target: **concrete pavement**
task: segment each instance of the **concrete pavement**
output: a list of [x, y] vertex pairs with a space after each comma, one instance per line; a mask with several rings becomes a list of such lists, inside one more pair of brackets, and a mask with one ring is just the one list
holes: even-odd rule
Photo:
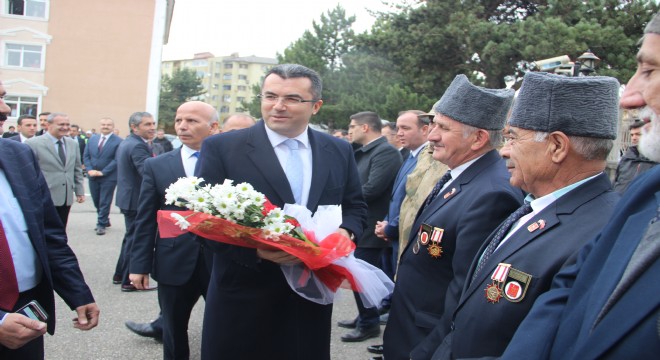
[[[95, 236], [96, 213], [92, 203], [91, 197], [87, 196], [84, 204], [73, 204], [67, 229], [70, 245], [76, 254], [87, 283], [91, 288], [101, 310], [100, 325], [91, 331], [83, 332], [73, 328], [71, 319], [76, 314], [56, 295], [56, 310], [57, 324], [55, 336], [45, 335], [46, 359], [88, 360], [93, 359], [162, 359], [162, 345], [151, 339], [139, 337], [126, 329], [123, 323], [127, 320], [146, 322], [155, 318], [158, 314], [157, 295], [156, 291], [127, 293], [120, 291], [119, 285], [113, 285], [111, 281], [124, 232], [123, 217], [115, 206], [112, 210], [110, 218], [112, 225], [104, 236]], [[365, 350], [368, 345], [382, 343], [382, 339], [373, 339], [360, 343], [344, 343], [339, 339], [347, 330], [335, 326], [338, 320], [353, 318], [357, 312], [352, 293], [343, 289], [334, 307], [331, 351], [333, 359], [341, 360], [368, 359], [371, 355]], [[201, 333], [204, 303], [202, 298], [193, 311], [189, 325], [189, 339], [192, 359], [200, 359]], [[254, 346], [258, 346], [257, 338]]]

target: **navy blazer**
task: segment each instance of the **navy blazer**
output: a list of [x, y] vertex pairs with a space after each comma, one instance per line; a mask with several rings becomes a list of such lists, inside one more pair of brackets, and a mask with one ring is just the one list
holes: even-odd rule
[[168, 187], [179, 179], [186, 176], [181, 157], [181, 147], [157, 157], [148, 159], [144, 163], [143, 176], [135, 225], [135, 239], [131, 250], [130, 273], [137, 274], [146, 274], [151, 273], [153, 278], [159, 282], [168, 285], [177, 286], [182, 285], [189, 280], [195, 269], [199, 252], [200, 243], [195, 241], [193, 233], [186, 233], [174, 238], [159, 238], [157, 226], [157, 210], [182, 210], [181, 208], [171, 205], [165, 205], [165, 192]]
[[[24, 215], [28, 236], [34, 248], [43, 270], [42, 280], [39, 286], [44, 291], [39, 291], [36, 299], [43, 307], [49, 316], [47, 323], [49, 333], [54, 334], [56, 315], [53, 288], [72, 310], [80, 306], [95, 302], [91, 292], [85, 281], [81, 272], [75, 255], [67, 243], [67, 236], [65, 230], [52, 202], [48, 187], [40, 169], [34, 154], [29, 146], [15, 141], [0, 139], [0, 167], [4, 172], [20, 208]], [[6, 313], [0, 310], [0, 318]]]
[[[553, 276], [564, 267], [575, 262], [577, 252], [593, 235], [598, 233], [606, 223], [620, 195], [612, 190], [611, 182], [604, 172], [568, 192], [530, 219], [512, 235], [492, 254], [474, 280], [465, 284], [463, 292], [455, 309], [446, 309], [445, 316], [452, 317], [451, 324], [453, 330], [432, 359], [454, 358], [497, 356], [501, 355], [521, 322], [530, 310], [536, 299], [550, 288]], [[488, 303], [483, 290], [493, 282], [491, 276], [500, 262], [510, 264], [512, 268], [532, 276], [525, 293], [514, 302], [503, 296], [497, 303]], [[468, 279], [472, 278], [480, 256], [490, 240], [492, 234], [486, 243], [479, 251], [470, 268]], [[437, 336], [435, 346], [439, 346], [443, 336]], [[544, 223], [543, 227], [534, 224]], [[474, 318], [482, 319], [475, 323]]]
[[658, 290], [660, 275], [660, 257], [645, 263], [620, 297], [597, 324], [595, 320], [612, 294], [640, 241], [648, 229], [650, 220], [657, 216], [660, 205], [660, 168], [655, 167], [633, 181], [602, 231], [580, 251], [576, 264], [563, 270], [554, 278], [551, 290], [539, 297], [531, 311], [520, 326], [502, 357], [508, 359], [647, 359], [657, 358], [660, 353], [660, 335], [658, 331], [660, 320], [660, 298]]
[[117, 188], [115, 205], [124, 210], [137, 210], [140, 188], [142, 181], [143, 164], [145, 160], [153, 156], [146, 142], [138, 135], [131, 133], [125, 140], [121, 142], [116, 152], [117, 174]]
[[119, 146], [123, 139], [114, 134], [108, 138], [100, 153], [98, 147], [101, 136], [102, 135], [96, 134], [89, 139], [83, 155], [83, 162], [85, 165], [85, 171], [94, 170], [102, 171], [103, 176], [99, 177], [89, 177], [89, 181], [110, 182], [117, 182], [117, 170], [116, 153]]
[[[427, 336], [440, 320], [446, 307], [453, 308], [466, 280], [466, 275], [473, 258], [490, 233], [507, 217], [522, 204], [523, 194], [521, 190], [510, 185], [510, 176], [503, 160], [496, 150], [491, 150], [478, 159], [437, 195], [428, 207], [419, 213], [412, 228], [409, 242], [401, 255], [388, 323], [384, 335], [384, 354], [386, 359], [408, 359], [413, 348]], [[419, 229], [423, 223], [444, 230], [441, 239], [442, 255], [433, 258], [429, 252], [430, 241], [415, 254], [413, 250], [418, 239]]]

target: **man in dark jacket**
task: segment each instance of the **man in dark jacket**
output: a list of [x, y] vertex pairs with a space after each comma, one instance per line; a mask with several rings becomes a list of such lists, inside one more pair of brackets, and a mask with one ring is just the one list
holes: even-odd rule
[[[362, 235], [356, 242], [355, 257], [363, 260], [375, 266], [380, 266], [382, 251], [390, 245], [375, 235], [375, 225], [387, 215], [389, 204], [389, 200], [395, 178], [402, 163], [402, 157], [398, 150], [389, 144], [387, 140], [381, 133], [382, 123], [378, 115], [373, 112], [361, 112], [351, 116], [351, 121], [349, 127], [349, 138], [355, 143], [363, 145], [354, 152], [364, 197], [368, 207], [367, 227]], [[377, 307], [365, 308], [358, 293], [354, 293], [359, 313], [357, 319], [346, 321], [340, 321], [338, 325], [342, 327], [355, 329], [349, 333], [341, 337], [341, 341], [350, 342], [362, 341], [376, 336], [380, 335], [379, 314]]]
[[631, 144], [628, 149], [624, 154], [619, 163], [616, 170], [616, 174], [614, 182], [614, 190], [622, 194], [628, 187], [630, 183], [634, 178], [650, 169], [657, 164], [657, 163], [640, 154], [638, 147], [639, 140], [642, 135], [642, 128], [645, 124], [645, 122], [637, 119], [630, 125]]

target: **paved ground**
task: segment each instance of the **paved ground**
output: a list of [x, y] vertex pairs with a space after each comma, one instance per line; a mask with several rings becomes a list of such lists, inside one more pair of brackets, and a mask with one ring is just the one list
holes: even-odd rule
[[[101, 311], [100, 325], [91, 331], [82, 332], [73, 328], [70, 320], [75, 316], [61, 299], [57, 296], [57, 328], [54, 336], [46, 335], [46, 359], [84, 360], [95, 359], [162, 359], [162, 346], [153, 340], [134, 335], [125, 328], [124, 323], [127, 319], [142, 322], [149, 321], [156, 317], [158, 310], [156, 292], [132, 293], [122, 293], [117, 285], [113, 285], [111, 281], [124, 231], [123, 218], [115, 206], [111, 214], [112, 225], [104, 236], [96, 236], [94, 230], [96, 215], [90, 196], [83, 204], [73, 204], [67, 230], [70, 244], [77, 256], [86, 279], [94, 294]], [[381, 342], [381, 339], [374, 339], [361, 343], [342, 343], [339, 337], [348, 331], [335, 326], [337, 320], [353, 318], [357, 312], [351, 292], [343, 291], [333, 310], [332, 351], [332, 358], [338, 360], [369, 359], [370, 355], [365, 346]], [[204, 303], [201, 299], [193, 311], [189, 327], [191, 359], [200, 359], [201, 332]]]

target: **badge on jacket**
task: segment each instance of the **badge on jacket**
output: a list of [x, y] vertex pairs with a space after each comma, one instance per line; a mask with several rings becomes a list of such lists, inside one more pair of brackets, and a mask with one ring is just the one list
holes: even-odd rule
[[421, 247], [423, 246], [427, 246], [427, 250], [430, 256], [434, 258], [440, 258], [443, 252], [442, 246], [440, 246], [444, 232], [444, 229], [436, 227], [426, 224], [422, 224], [420, 227], [417, 238], [417, 240], [413, 246], [413, 253], [418, 254]]
[[532, 279], [531, 275], [516, 269], [510, 265], [512, 264], [500, 263], [491, 276], [492, 283], [487, 286], [484, 290], [487, 301], [494, 304], [498, 302], [502, 297], [511, 302], [519, 302], [523, 300]]

